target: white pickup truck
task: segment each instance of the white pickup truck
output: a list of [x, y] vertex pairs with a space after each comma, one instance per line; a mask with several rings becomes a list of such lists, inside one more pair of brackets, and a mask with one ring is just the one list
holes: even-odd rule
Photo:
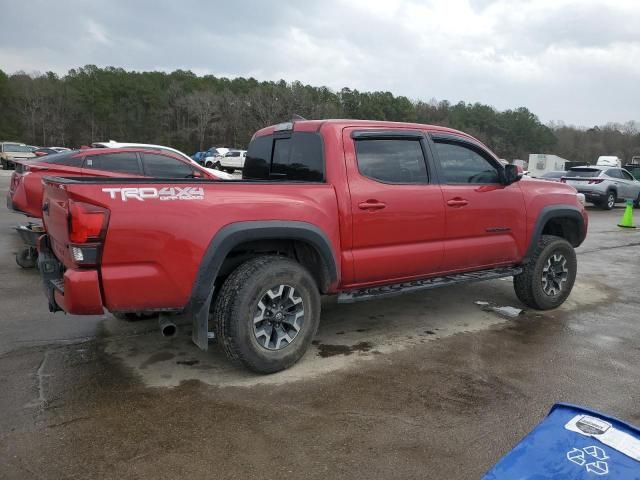
[[219, 164], [218, 167], [232, 174], [235, 170], [243, 170], [247, 152], [246, 150], [231, 150], [225, 154], [218, 160]]

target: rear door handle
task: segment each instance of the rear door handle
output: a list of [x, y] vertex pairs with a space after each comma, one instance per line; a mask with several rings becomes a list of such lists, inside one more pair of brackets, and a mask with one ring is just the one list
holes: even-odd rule
[[378, 201], [376, 200], [366, 200], [368, 201], [359, 203], [358, 207], [362, 210], [378, 210], [386, 208], [386, 204]]
[[464, 199], [458, 197], [447, 201], [447, 205], [453, 207], [462, 207], [468, 205], [468, 200]]

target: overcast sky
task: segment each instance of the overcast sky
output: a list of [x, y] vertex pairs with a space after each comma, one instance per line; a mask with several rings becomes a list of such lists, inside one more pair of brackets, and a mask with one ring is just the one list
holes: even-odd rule
[[386, 90], [415, 99], [481, 102], [503, 109], [526, 106], [545, 122], [556, 120], [583, 126], [640, 119], [640, 0], [423, 0], [419, 1], [367, 0], [278, 1], [238, 0], [231, 1], [29, 0], [2, 0], [2, 25], [0, 29], [0, 68], [9, 74], [19, 70], [65, 73], [68, 69], [89, 64], [139, 70], [173, 70], [178, 68], [224, 76], [252, 76], [261, 80], [293, 80], [337, 90], [345, 86], [362, 90]]

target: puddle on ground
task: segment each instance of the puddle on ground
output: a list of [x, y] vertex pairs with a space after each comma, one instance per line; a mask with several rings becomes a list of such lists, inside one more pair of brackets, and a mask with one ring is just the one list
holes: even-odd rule
[[[498, 280], [413, 294], [382, 300], [340, 306], [331, 299], [324, 299], [321, 325], [314, 341], [303, 358], [289, 370], [269, 375], [257, 375], [236, 364], [229, 362], [218, 345], [211, 344], [208, 352], [199, 351], [191, 342], [190, 326], [179, 327], [179, 333], [173, 340], [160, 336], [155, 320], [135, 322], [135, 332], [131, 333], [132, 327], [110, 318], [105, 324], [107, 333], [105, 350], [139, 375], [145, 384], [152, 387], [174, 387], [185, 381], [197, 380], [210, 385], [244, 387], [266, 384], [281, 384], [303, 380], [358, 366], [401, 350], [425, 344], [456, 334], [474, 332], [513, 322], [493, 312], [480, 310], [473, 300], [482, 299], [496, 305], [520, 305], [515, 298], [511, 282]], [[532, 321], [540, 317], [554, 316], [608, 301], [614, 293], [600, 284], [577, 282], [571, 296], [561, 308], [548, 312], [526, 311], [526, 317]]]
[[352, 354], [356, 352], [369, 352], [372, 348], [372, 344], [369, 342], [360, 342], [354, 345], [330, 345], [326, 344], [318, 343], [318, 356], [324, 358], [331, 357], [337, 355], [342, 355], [347, 356]]

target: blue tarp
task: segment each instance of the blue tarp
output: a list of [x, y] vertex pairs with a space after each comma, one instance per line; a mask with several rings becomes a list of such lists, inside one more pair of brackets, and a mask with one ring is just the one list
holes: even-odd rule
[[[547, 417], [510, 452], [505, 456], [484, 476], [482, 480], [533, 480], [552, 479], [581, 480], [591, 479], [640, 480], [640, 462], [629, 456], [640, 441], [640, 430], [617, 419], [584, 408], [566, 404], [556, 404], [552, 408]], [[626, 449], [626, 454], [604, 443], [610, 443], [611, 434], [615, 434], [618, 446], [621, 437], [631, 440], [631, 447]], [[577, 421], [580, 434], [565, 427], [583, 414], [584, 422]], [[601, 433], [603, 429], [608, 430], [607, 435]]]

